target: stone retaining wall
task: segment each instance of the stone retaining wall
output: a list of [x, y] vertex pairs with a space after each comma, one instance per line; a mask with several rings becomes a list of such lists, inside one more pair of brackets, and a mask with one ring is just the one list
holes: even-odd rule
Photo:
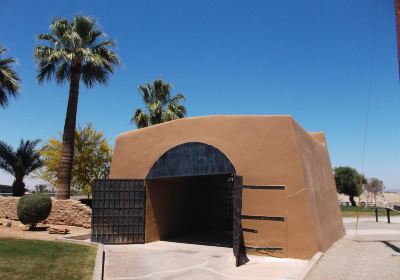
[[0, 218], [7, 218], [13, 220], [18, 220], [16, 210], [16, 206], [18, 202], [19, 198], [20, 197], [4, 197], [0, 196]]
[[[61, 225], [77, 226], [87, 228], [91, 228], [91, 209], [79, 201], [75, 200], [57, 200], [52, 198], [52, 209], [49, 217], [43, 222], [48, 224]], [[16, 209], [17, 204], [19, 199], [18, 197], [0, 197], [0, 218], [7, 218], [13, 220], [18, 220]]]

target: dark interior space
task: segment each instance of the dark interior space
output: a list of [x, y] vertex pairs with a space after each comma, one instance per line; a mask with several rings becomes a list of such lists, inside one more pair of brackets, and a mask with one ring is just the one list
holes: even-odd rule
[[232, 185], [228, 184], [229, 174], [219, 174], [217, 175], [193, 176], [153, 179], [149, 179], [146, 183], [150, 197], [159, 234], [161, 240], [197, 244], [232, 247]]

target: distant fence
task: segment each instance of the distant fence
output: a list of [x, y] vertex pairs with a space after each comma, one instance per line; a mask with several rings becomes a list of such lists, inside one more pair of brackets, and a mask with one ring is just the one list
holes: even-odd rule
[[383, 208], [392, 208], [398, 210], [400, 207], [400, 202], [378, 202], [377, 201], [376, 206]]
[[5, 196], [3, 197], [12, 196], [12, 193], [0, 193], [0, 196]]
[[[5, 193], [0, 193], [0, 196], [9, 197], [7, 196], [12, 196], [12, 193], [10, 192], [3, 192]], [[55, 192], [45, 193], [45, 192], [43, 193], [51, 197], [55, 197]], [[27, 192], [24, 194], [31, 194], [31, 192]]]
[[[373, 202], [369, 202], [367, 203], [363, 201], [362, 200], [359, 204], [359, 206], [365, 207], [364, 206], [370, 207], [374, 208], [372, 207], [388, 208], [392, 208], [396, 210], [400, 209], [400, 202], [376, 202], [376, 204]], [[339, 204], [341, 206], [351, 206], [350, 202], [344, 201], [340, 201]]]

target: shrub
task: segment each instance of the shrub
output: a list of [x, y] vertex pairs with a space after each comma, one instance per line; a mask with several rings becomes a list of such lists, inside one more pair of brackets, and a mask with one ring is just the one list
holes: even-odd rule
[[40, 222], [45, 220], [49, 216], [52, 206], [51, 198], [47, 195], [42, 193], [36, 193], [34, 194], [29, 194], [22, 197], [19, 201], [17, 207], [17, 215], [19, 220], [24, 224], [29, 226], [29, 230], [35, 229], [36, 225]]

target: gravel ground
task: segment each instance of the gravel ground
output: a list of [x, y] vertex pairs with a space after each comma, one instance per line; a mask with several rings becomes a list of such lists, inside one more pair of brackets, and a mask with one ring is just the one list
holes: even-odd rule
[[[368, 235], [361, 236], [348, 235], [344, 238], [336, 242], [324, 255], [321, 259], [314, 267], [305, 279], [308, 280], [347, 280], [352, 279], [373, 280], [377, 279], [382, 280], [400, 280], [400, 256], [393, 256], [394, 250], [381, 241], [390, 240], [390, 243], [400, 249], [400, 234], [384, 235]], [[377, 230], [381, 229], [400, 230], [400, 224], [393, 224], [369, 222], [363, 222], [359, 224], [359, 229], [369, 230], [373, 229]], [[347, 229], [355, 229], [355, 224], [350, 223], [345, 224]]]

